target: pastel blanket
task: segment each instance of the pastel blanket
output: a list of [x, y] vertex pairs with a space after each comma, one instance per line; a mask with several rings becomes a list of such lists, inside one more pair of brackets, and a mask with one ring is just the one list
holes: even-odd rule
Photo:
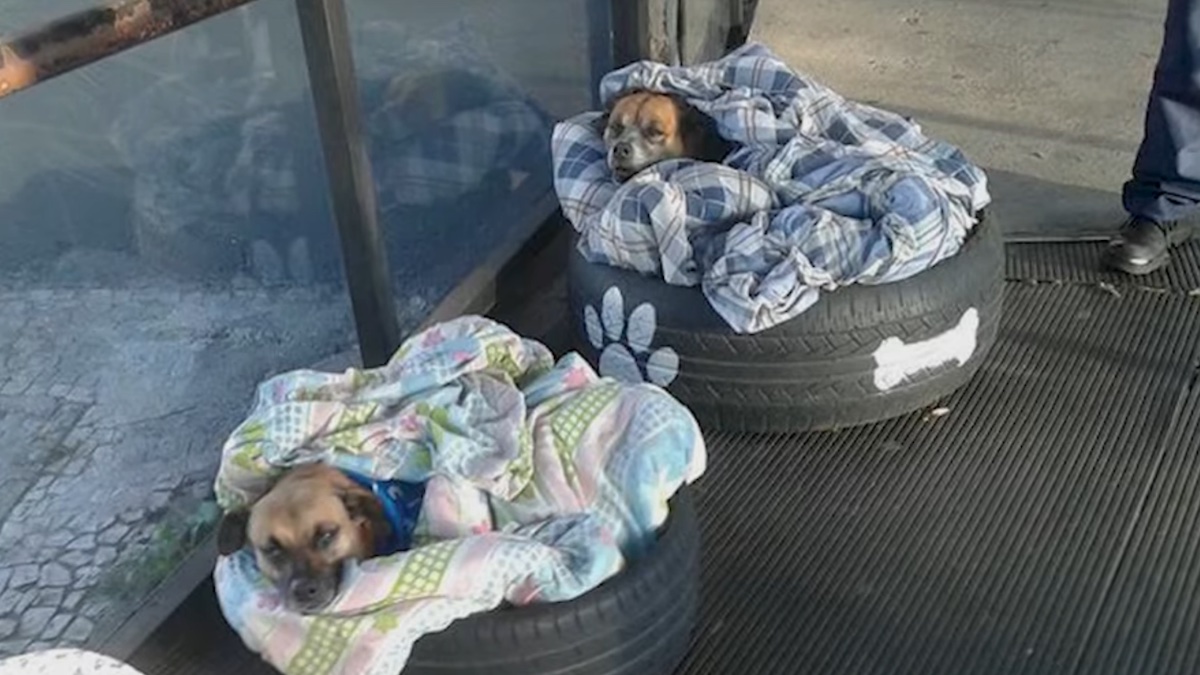
[[600, 97], [606, 107], [625, 91], [637, 89], [676, 94], [715, 121], [719, 133], [736, 147], [722, 164], [677, 159], [654, 164], [624, 183], [616, 183], [607, 165], [599, 112], [584, 113], [557, 125], [551, 142], [556, 191], [565, 215], [580, 235], [579, 249], [586, 259], [657, 276], [674, 285], [701, 287], [711, 306], [738, 333], [755, 333], [792, 319], [816, 303], [821, 293], [850, 283], [883, 284], [908, 278], [955, 254], [989, 200], [985, 174], [952, 145], [925, 136], [917, 124], [893, 113], [845, 99], [816, 81], [791, 69], [762, 45], [750, 44], [710, 64], [675, 68], [652, 62], [637, 62], [602, 78]]
[[455, 620], [502, 605], [570, 600], [592, 589], [649, 548], [666, 517], [669, 497], [704, 472], [707, 451], [691, 412], [660, 389], [648, 384], [628, 385], [600, 378], [579, 355], [569, 354], [556, 363], [547, 348], [485, 318], [471, 316], [438, 325], [408, 339], [385, 367], [337, 374], [304, 370], [279, 375], [260, 384], [252, 411], [226, 442], [215, 487], [220, 505], [227, 510], [250, 506], [286, 467], [317, 460], [376, 478], [426, 483], [426, 490], [412, 550], [366, 561], [347, 570], [343, 594], [322, 614], [303, 615], [285, 610], [275, 589], [261, 577], [249, 550], [219, 559], [214, 576], [223, 614], [245, 643], [286, 675], [395, 675], [404, 665], [415, 640]]

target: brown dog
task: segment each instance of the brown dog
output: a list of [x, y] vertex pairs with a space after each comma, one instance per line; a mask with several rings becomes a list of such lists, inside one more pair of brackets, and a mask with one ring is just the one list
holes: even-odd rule
[[249, 511], [226, 514], [218, 528], [218, 548], [221, 555], [229, 555], [241, 549], [249, 541], [253, 548], [260, 571], [278, 585], [288, 604], [298, 611], [313, 612], [325, 608], [338, 594], [343, 565], [350, 560], [364, 560], [374, 555], [380, 543], [391, 534], [377, 497], [335, 468], [320, 463], [305, 465], [288, 471]]
[[604, 140], [608, 150], [608, 164], [619, 181], [624, 181], [645, 168], [662, 160], [686, 157], [709, 162], [721, 162], [730, 150], [729, 144], [720, 137], [711, 118], [689, 105], [678, 96], [642, 91], [634, 91], [623, 95], [615, 101], [605, 121]]

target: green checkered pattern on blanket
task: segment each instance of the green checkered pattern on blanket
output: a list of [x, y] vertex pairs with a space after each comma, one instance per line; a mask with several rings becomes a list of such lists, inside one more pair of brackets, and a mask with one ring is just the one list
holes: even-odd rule
[[404, 567], [400, 572], [394, 585], [388, 596], [389, 603], [433, 596], [437, 595], [446, 572], [459, 546], [458, 541], [447, 541], [439, 543], [426, 545], [412, 550], [406, 555]]
[[580, 441], [589, 426], [596, 421], [605, 407], [615, 400], [620, 391], [620, 386], [612, 382], [579, 392], [555, 412], [551, 425], [555, 441], [555, 448], [561, 460], [565, 476], [574, 485], [577, 481], [577, 476], [573, 453], [580, 445]]
[[288, 665], [288, 672], [294, 675], [325, 675], [332, 672], [347, 648], [351, 643], [351, 639], [365, 623], [369, 622], [369, 617], [346, 617], [318, 616], [310, 623], [305, 639], [304, 645]]
[[[341, 617], [319, 616], [311, 624], [303, 647], [288, 666], [295, 675], [325, 675], [333, 670], [352, 638], [366, 623], [379, 624], [382, 617], [366, 615], [361, 617]], [[459, 544], [452, 541], [416, 548], [406, 556], [404, 566], [386, 600], [390, 603], [436, 596]], [[388, 626], [376, 625], [376, 629]]]
[[366, 440], [363, 431], [364, 427], [373, 421], [380, 408], [379, 404], [367, 403], [349, 407], [338, 417], [334, 429], [330, 429], [322, 443], [324, 446], [355, 454], [362, 447]]
[[514, 357], [509, 346], [502, 344], [490, 343], [483, 346], [489, 368], [497, 369], [514, 379], [522, 375], [523, 369]]

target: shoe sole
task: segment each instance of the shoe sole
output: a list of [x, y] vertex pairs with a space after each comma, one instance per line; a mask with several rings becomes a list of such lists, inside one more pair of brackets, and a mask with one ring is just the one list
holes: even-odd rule
[[1158, 256], [1143, 264], [1136, 264], [1120, 256], [1115, 248], [1108, 249], [1105, 254], [1104, 262], [1108, 267], [1133, 276], [1142, 276], [1150, 274], [1162, 268], [1171, 260], [1170, 249], [1180, 246], [1191, 240], [1193, 233], [1192, 228], [1178, 228], [1168, 233], [1168, 249]]
[[1132, 276], [1142, 276], [1150, 274], [1164, 267], [1170, 260], [1170, 253], [1166, 252], [1144, 264], [1135, 264], [1112, 251], [1108, 251], [1105, 257], [1105, 263], [1108, 267]]

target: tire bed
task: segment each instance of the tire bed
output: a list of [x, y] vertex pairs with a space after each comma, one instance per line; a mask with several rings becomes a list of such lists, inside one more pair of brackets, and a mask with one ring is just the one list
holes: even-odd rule
[[596, 589], [572, 601], [507, 608], [455, 621], [447, 630], [419, 639], [403, 675], [669, 675], [687, 654], [698, 607], [699, 532], [691, 499], [685, 487], [671, 502], [671, 513], [656, 546], [644, 557]]
[[[709, 304], [699, 288], [678, 287], [626, 270], [589, 263], [573, 248], [569, 265], [570, 301], [577, 349], [596, 365], [601, 351], [588, 342], [583, 307], [599, 307], [605, 291], [616, 286], [621, 292], [626, 310], [649, 302], [658, 320], [653, 348], [670, 347], [679, 356], [679, 374], [667, 389], [693, 410], [701, 424], [712, 429], [770, 432], [791, 432], [853, 426], [898, 416], [930, 405], [969, 382], [994, 344], [1003, 305], [1003, 245], [1000, 225], [982, 213], [980, 221], [956, 255], [907, 280], [875, 286], [853, 284], [823, 295], [819, 301], [798, 317], [760, 333], [748, 335], [735, 334]], [[876, 387], [874, 353], [887, 338], [898, 338], [907, 344], [930, 339], [954, 327], [970, 307], [980, 314], [976, 348], [966, 363], [949, 362], [917, 373], [885, 392]]]

